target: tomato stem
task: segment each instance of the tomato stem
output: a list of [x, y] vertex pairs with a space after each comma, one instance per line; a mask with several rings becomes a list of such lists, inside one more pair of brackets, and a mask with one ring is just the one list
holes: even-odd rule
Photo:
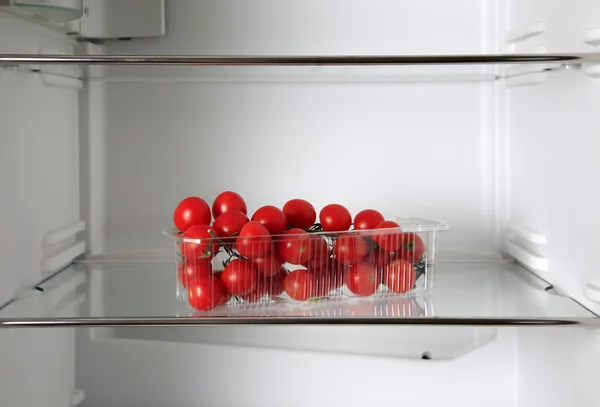
[[323, 231], [323, 228], [321, 224], [320, 223], [316, 223], [308, 229], [306, 231], [310, 233], [311, 232], [318, 232]]
[[414, 264], [415, 272], [416, 272], [415, 285], [416, 287], [416, 282], [421, 276], [425, 274], [426, 268], [425, 254]]

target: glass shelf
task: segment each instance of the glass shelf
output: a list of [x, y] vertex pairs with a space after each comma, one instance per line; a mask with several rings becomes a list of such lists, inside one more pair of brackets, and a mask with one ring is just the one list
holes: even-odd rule
[[440, 263], [436, 268], [436, 288], [428, 294], [403, 298], [381, 298], [338, 301], [294, 306], [278, 306], [234, 309], [217, 309], [207, 313], [195, 312], [175, 298], [175, 276], [170, 263], [93, 263], [72, 265], [0, 310], [0, 327], [8, 328], [25, 327], [170, 326], [235, 325], [421, 325], [444, 326], [501, 326], [580, 325], [594, 327], [600, 326], [600, 319], [571, 299], [554, 294], [551, 286], [515, 263]]
[[390, 65], [455, 65], [478, 64], [576, 64], [586, 62], [600, 62], [600, 53], [572, 53], [538, 54], [486, 54], [438, 55], [379, 55], [375, 56], [363, 55], [341, 56], [198, 56], [176, 55], [51, 55], [25, 54], [0, 54], [0, 64], [10, 65], [31, 64], [122, 65], [178, 65], [201, 66], [350, 66], [369, 65], [373, 66]]

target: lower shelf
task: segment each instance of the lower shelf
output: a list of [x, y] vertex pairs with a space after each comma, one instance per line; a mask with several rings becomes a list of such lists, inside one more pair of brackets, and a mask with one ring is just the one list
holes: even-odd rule
[[176, 281], [169, 263], [109, 263], [75, 264], [38, 286], [28, 295], [22, 296], [0, 311], [0, 327], [111, 326], [184, 326], [207, 325], [379, 325], [498, 326], [580, 325], [600, 327], [600, 319], [571, 299], [554, 294], [550, 285], [515, 263], [441, 263], [437, 268], [435, 289], [427, 294], [409, 297], [362, 299], [351, 301], [338, 301], [295, 306], [254, 308], [237, 310], [217, 309], [207, 313], [194, 313], [183, 303], [176, 301], [174, 292]]
[[[68, 327], [77, 327], [77, 334], [91, 351], [104, 348], [109, 353], [151, 347], [159, 353], [166, 349], [185, 354], [191, 349], [199, 349], [206, 345], [247, 347], [421, 359], [452, 359], [510, 335], [503, 326], [600, 326], [600, 319], [570, 299], [553, 294], [552, 287], [515, 263], [438, 263], [436, 270], [436, 288], [426, 295], [403, 298], [386, 298], [320, 303], [310, 305], [231, 310], [227, 309], [195, 314], [175, 298], [175, 277], [170, 263], [92, 263], [72, 265], [0, 310], [0, 328], [48, 328], [48, 333], [68, 331]], [[32, 336], [27, 329], [21, 329], [14, 332], [28, 338]], [[0, 329], [0, 340], [12, 332]], [[213, 326], [209, 329], [197, 329], [198, 326]]]

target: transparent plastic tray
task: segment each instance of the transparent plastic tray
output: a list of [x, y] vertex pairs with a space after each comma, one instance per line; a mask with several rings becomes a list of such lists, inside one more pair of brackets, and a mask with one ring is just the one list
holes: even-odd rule
[[399, 224], [399, 228], [354, 231], [335, 233], [310, 230], [302, 234], [292, 234], [221, 238], [215, 235], [206, 239], [185, 238], [175, 230], [164, 230], [163, 234], [173, 240], [174, 248], [174, 269], [177, 274], [177, 300], [188, 302], [191, 307], [201, 311], [232, 308], [280, 306], [304, 304], [308, 306], [317, 302], [347, 300], [369, 297], [407, 296], [433, 289], [438, 232], [449, 229], [445, 222], [416, 218], [387, 218]]

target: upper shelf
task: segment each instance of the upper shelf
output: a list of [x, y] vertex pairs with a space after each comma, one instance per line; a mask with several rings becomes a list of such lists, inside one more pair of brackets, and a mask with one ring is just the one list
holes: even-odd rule
[[600, 62], [600, 53], [574, 53], [542, 54], [538, 54], [440, 55], [386, 55], [370, 56], [364, 55], [342, 56], [214, 56], [142, 55], [135, 56], [121, 55], [49, 55], [27, 54], [0, 54], [0, 65], [42, 64], [113, 65], [167, 65], [200, 66], [359, 66], [368, 65], [372, 66], [389, 65], [464, 65], [473, 64], [477, 65], [486, 64], [546, 64], [550, 63], [567, 64], [577, 64], [587, 62]]
[[430, 294], [408, 297], [367, 299], [351, 301], [339, 301], [293, 306], [259, 307], [247, 309], [217, 309], [207, 313], [196, 313], [183, 302], [175, 301], [176, 278], [170, 263], [89, 263], [72, 265], [0, 311], [0, 328], [31, 327], [90, 326], [178, 326], [201, 325], [372, 325], [505, 326], [573, 325], [600, 326], [600, 319], [569, 298], [554, 294], [550, 285], [514, 263], [440, 263], [436, 268], [436, 288]]

